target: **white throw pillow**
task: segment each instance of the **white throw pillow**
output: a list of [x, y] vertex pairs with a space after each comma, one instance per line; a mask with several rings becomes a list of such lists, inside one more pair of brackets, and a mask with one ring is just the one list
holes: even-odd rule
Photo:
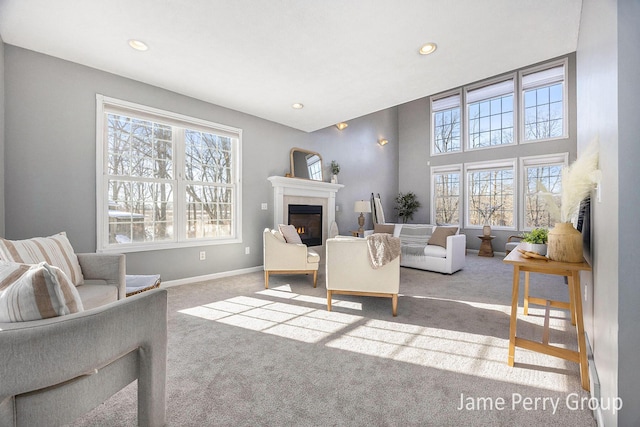
[[302, 241], [294, 226], [292, 225], [288, 225], [280, 224], [279, 229], [287, 243], [301, 244]]
[[0, 322], [16, 322], [42, 319], [65, 315], [83, 311], [82, 303], [77, 290], [61, 269], [51, 266], [44, 262], [35, 265], [31, 265], [0, 261]]
[[85, 283], [78, 259], [67, 237], [65, 231], [52, 236], [35, 238], [25, 240], [13, 241], [4, 239], [0, 239], [0, 260], [29, 264], [36, 264], [41, 262], [45, 262], [50, 265], [60, 268], [67, 276], [75, 286]]

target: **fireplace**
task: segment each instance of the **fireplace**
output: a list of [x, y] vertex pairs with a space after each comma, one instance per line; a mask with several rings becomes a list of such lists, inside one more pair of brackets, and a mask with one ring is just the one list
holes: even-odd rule
[[288, 223], [295, 227], [303, 243], [309, 246], [319, 246], [323, 244], [323, 210], [321, 205], [310, 205], [288, 204]]

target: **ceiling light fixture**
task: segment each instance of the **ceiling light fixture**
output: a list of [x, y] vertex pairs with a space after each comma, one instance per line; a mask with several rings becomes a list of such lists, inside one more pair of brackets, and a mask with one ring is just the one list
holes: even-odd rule
[[143, 42], [139, 40], [133, 39], [132, 39], [128, 41], [128, 44], [134, 49], [140, 51], [144, 51], [148, 50], [148, 46]]
[[335, 125], [339, 130], [344, 130], [347, 126], [348, 128], [348, 124], [344, 122], [340, 122], [342, 123], [339, 123]]
[[293, 105], [292, 103], [292, 108], [297, 109], [301, 109], [305, 106], [301, 103], [294, 103]]
[[387, 144], [388, 142], [388, 140], [386, 139], [381, 139], [378, 141], [379, 145], [383, 146]]
[[420, 47], [419, 52], [422, 55], [427, 55], [432, 53], [437, 49], [437, 45], [433, 42], [429, 42]]

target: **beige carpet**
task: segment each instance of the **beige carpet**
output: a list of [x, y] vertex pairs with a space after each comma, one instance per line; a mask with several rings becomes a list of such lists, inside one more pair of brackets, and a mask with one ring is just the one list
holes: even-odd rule
[[[323, 273], [319, 276], [317, 289], [313, 289], [311, 276], [272, 276], [269, 290], [264, 289], [262, 272], [169, 289], [169, 345], [167, 393], [167, 421], [169, 426], [462, 426], [525, 426], [595, 426], [590, 409], [580, 409], [579, 400], [589, 395], [581, 389], [577, 364], [517, 348], [515, 368], [508, 367], [507, 360], [512, 268], [497, 258], [481, 258], [469, 253], [465, 269], [451, 276], [403, 268], [397, 318], [392, 317], [390, 299], [341, 296], [327, 313]], [[136, 426], [136, 387], [134, 383], [72, 425], [77, 426]], [[576, 349], [575, 329], [568, 322], [568, 313], [560, 310], [552, 312], [550, 342]], [[567, 300], [567, 288], [560, 277], [532, 275], [532, 295]], [[527, 318], [519, 310], [518, 335], [540, 340], [543, 309], [535, 307]]]

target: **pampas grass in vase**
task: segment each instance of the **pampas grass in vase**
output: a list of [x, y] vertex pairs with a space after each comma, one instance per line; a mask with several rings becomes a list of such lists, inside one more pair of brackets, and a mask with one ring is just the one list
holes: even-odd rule
[[562, 169], [562, 184], [560, 214], [560, 222], [555, 224], [554, 228], [549, 231], [547, 256], [552, 260], [566, 262], [583, 262], [582, 234], [573, 227], [572, 221], [578, 210], [581, 201], [588, 196], [594, 187], [599, 176], [598, 163], [598, 148], [597, 141], [593, 141], [573, 164]]

